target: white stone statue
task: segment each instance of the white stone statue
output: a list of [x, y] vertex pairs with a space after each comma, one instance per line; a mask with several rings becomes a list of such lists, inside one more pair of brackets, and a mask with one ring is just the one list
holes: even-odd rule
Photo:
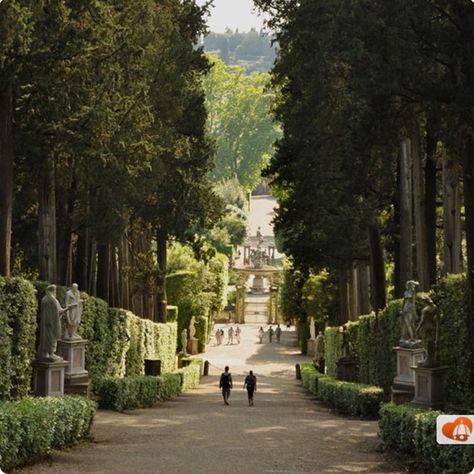
[[310, 320], [309, 324], [310, 338], [311, 340], [315, 340], [316, 338], [315, 330], [315, 326], [314, 317], [311, 317]]
[[319, 331], [317, 338], [316, 336], [315, 351], [315, 359], [323, 359], [325, 358], [324, 349], [324, 336], [322, 332], [323, 331]]
[[187, 354], [187, 330], [188, 329], [184, 328], [181, 333], [182, 352], [182, 353]]
[[65, 304], [68, 309], [65, 316], [63, 336], [63, 339], [67, 340], [74, 339], [82, 339], [77, 332], [78, 327], [81, 321], [81, 317], [83, 308], [83, 300], [80, 299], [80, 294], [77, 283], [73, 283], [72, 287], [67, 291], [65, 299]]
[[416, 290], [419, 284], [413, 280], [406, 281], [406, 290], [404, 293], [404, 299], [402, 308], [400, 314], [400, 326], [401, 334], [400, 345], [413, 343], [416, 339], [416, 321], [417, 317], [416, 310]]
[[195, 339], [196, 330], [195, 327], [195, 316], [192, 316], [191, 321], [190, 319], [189, 331], [189, 335], [190, 339]]
[[63, 309], [56, 297], [56, 285], [49, 285], [46, 290], [46, 294], [41, 301], [40, 322], [40, 338], [38, 350], [38, 360], [44, 360], [48, 361], [63, 360], [60, 356], [56, 355], [57, 343], [61, 336], [61, 322], [60, 320], [61, 314], [66, 312], [68, 308], [73, 307], [75, 303]]

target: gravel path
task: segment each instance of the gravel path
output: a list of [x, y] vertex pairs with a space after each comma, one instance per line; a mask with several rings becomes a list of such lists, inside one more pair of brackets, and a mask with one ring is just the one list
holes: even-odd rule
[[[211, 362], [211, 373], [198, 389], [186, 393], [175, 400], [161, 404], [154, 408], [137, 410], [122, 414], [102, 410], [98, 412], [93, 431], [94, 440], [67, 451], [54, 452], [48, 461], [17, 471], [24, 473], [132, 473], [201, 474], [214, 472], [225, 473], [401, 473], [405, 471], [375, 451], [379, 443], [376, 422], [351, 419], [334, 415], [304, 391], [294, 377], [294, 364], [305, 361], [294, 346], [294, 332], [284, 330], [281, 344], [256, 344], [257, 325], [244, 325], [241, 345], [215, 347], [214, 340], [205, 356]], [[217, 387], [219, 375], [225, 364], [229, 364], [235, 381], [229, 407], [224, 405]], [[258, 378], [258, 390], [255, 396], [255, 407], [248, 407], [246, 393], [242, 388], [244, 373], [252, 368]]]

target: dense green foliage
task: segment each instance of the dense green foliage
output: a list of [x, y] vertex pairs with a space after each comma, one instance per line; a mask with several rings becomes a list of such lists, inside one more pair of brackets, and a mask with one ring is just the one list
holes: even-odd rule
[[380, 387], [339, 381], [332, 377], [326, 376], [320, 373], [310, 364], [303, 364], [301, 369], [302, 381], [303, 386], [313, 393], [316, 397], [340, 413], [356, 416], [364, 417], [373, 417], [377, 416], [380, 406], [384, 398], [384, 392]]
[[168, 400], [176, 397], [182, 392], [193, 388], [199, 384], [202, 373], [202, 359], [193, 359], [189, 365], [173, 373], [169, 373], [162, 376], [105, 377], [97, 380], [94, 389], [99, 398], [99, 407], [120, 411], [129, 410], [141, 407], [147, 407], [152, 406], [160, 401]]
[[0, 465], [2, 469], [9, 471], [14, 467], [26, 462], [37, 460], [49, 453], [52, 448], [58, 448], [72, 445], [89, 435], [96, 409], [96, 403], [83, 397], [69, 396], [54, 398], [26, 398], [20, 401], [0, 403]]
[[21, 278], [0, 278], [0, 324], [2, 331], [0, 337], [1, 342], [2, 362], [0, 372], [0, 399], [19, 398], [26, 396], [29, 392], [32, 373], [32, 364], [36, 350], [35, 346], [37, 322], [36, 323], [37, 307], [35, 289], [31, 283]]
[[439, 445], [436, 441], [436, 418], [443, 412], [435, 411], [427, 411], [407, 405], [384, 404], [380, 411], [379, 429], [384, 448], [404, 455], [408, 455], [415, 459], [427, 472], [434, 474], [454, 474], [462, 472], [470, 472], [474, 463], [474, 446]]
[[244, 67], [247, 73], [258, 72], [268, 72], [272, 67], [275, 57], [275, 49], [271, 44], [271, 39], [266, 35], [253, 30], [249, 32], [243, 32], [228, 30], [224, 33], [216, 33], [212, 32], [204, 37], [204, 50], [213, 54], [218, 54], [221, 60], [229, 65], [238, 65]]

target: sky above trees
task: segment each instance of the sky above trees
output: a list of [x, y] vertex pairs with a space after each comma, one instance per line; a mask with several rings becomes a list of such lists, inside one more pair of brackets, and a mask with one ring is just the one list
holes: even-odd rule
[[[252, 27], [258, 30], [263, 26], [264, 16], [258, 14], [255, 10], [253, 0], [214, 0], [214, 6], [211, 10], [210, 16], [207, 21], [210, 31], [220, 33], [224, 32], [226, 28], [237, 29], [242, 32], [249, 31]], [[199, 0], [198, 4], [204, 4], [206, 0]]]

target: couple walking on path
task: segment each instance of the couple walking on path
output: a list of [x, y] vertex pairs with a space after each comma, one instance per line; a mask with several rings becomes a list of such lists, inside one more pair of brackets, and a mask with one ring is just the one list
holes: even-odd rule
[[[231, 390], [233, 387], [232, 375], [229, 371], [229, 367], [225, 366], [225, 371], [221, 374], [219, 386], [222, 390], [222, 393], [225, 405], [229, 405], [228, 399], [229, 399]], [[253, 406], [253, 395], [257, 388], [257, 380], [253, 373], [251, 369], [246, 377], [242, 388], [247, 389], [248, 398], [249, 406]]]

